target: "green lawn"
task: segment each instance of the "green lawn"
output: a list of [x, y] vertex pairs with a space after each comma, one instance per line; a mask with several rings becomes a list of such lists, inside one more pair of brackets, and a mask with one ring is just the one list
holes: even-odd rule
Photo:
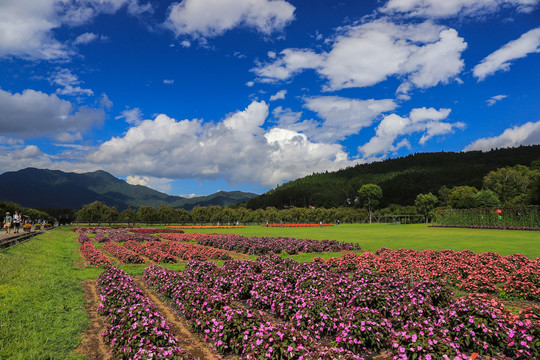
[[[88, 318], [84, 310], [84, 297], [80, 282], [89, 279], [96, 279], [103, 267], [78, 268], [74, 265], [81, 262], [78, 251], [77, 235], [66, 226], [37, 236], [28, 242], [0, 251], [0, 359], [79, 359], [72, 351], [79, 346], [81, 336], [88, 323]], [[271, 228], [252, 226], [243, 229], [223, 230], [190, 230], [190, 232], [212, 232], [237, 233], [249, 236], [286, 236], [299, 238], [334, 239], [358, 243], [366, 250], [375, 250], [381, 247], [443, 250], [448, 249], [460, 250], [469, 249], [476, 252], [495, 251], [503, 255], [519, 252], [531, 258], [540, 257], [540, 232], [516, 231], [429, 228], [425, 225], [366, 225], [344, 225], [320, 228]], [[341, 255], [336, 253], [320, 254], [301, 254], [293, 257], [299, 261], [309, 261], [316, 256], [327, 258]], [[141, 275], [146, 265], [118, 266], [132, 275]], [[179, 270], [183, 269], [184, 264], [166, 264], [168, 268]]]
[[489, 251], [497, 252], [504, 256], [515, 253], [521, 253], [532, 259], [540, 256], [540, 232], [528, 231], [445, 228], [431, 228], [424, 224], [404, 225], [382, 224], [343, 224], [339, 226], [306, 228], [268, 228], [261, 226], [249, 226], [243, 229], [188, 230], [185, 232], [206, 232], [235, 233], [247, 236], [286, 236], [298, 238], [331, 239], [361, 244], [362, 249], [374, 251], [379, 248], [384, 247], [395, 249], [402, 248], [420, 250], [430, 249], [437, 250], [451, 249], [456, 250], [471, 250], [478, 253]]

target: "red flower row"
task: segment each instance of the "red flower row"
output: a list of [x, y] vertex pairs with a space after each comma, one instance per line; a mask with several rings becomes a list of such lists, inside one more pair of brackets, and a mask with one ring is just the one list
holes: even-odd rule
[[129, 249], [110, 242], [108, 242], [103, 244], [103, 248], [120, 260], [124, 263], [128, 264], [129, 263], [139, 264], [140, 263], [144, 263], [144, 259], [136, 253]]
[[80, 247], [80, 249], [83, 254], [90, 265], [95, 266], [103, 265], [103, 264], [107, 265], [111, 264], [109, 260], [102, 254], [100, 250], [96, 248], [92, 242], [84, 242]]
[[176, 258], [170, 254], [163, 252], [159, 247], [161, 242], [157, 241], [153, 242], [149, 242], [143, 245], [136, 242], [132, 240], [125, 241], [124, 247], [149, 258], [155, 262], [176, 263]]

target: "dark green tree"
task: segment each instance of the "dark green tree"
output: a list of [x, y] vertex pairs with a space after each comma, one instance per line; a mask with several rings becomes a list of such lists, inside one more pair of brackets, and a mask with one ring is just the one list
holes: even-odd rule
[[120, 213], [118, 219], [120, 222], [124, 222], [128, 224], [128, 226], [131, 224], [135, 224], [138, 220], [137, 212], [131, 208], [128, 208]]
[[496, 194], [492, 191], [488, 189], [484, 189], [479, 191], [476, 195], [475, 202], [476, 202], [476, 206], [482, 208], [489, 208], [500, 207], [501, 203], [499, 199]]
[[374, 209], [376, 208], [383, 196], [381, 187], [375, 184], [364, 184], [358, 191], [358, 198], [361, 204], [368, 209], [369, 213], [369, 222], [372, 223], [372, 214]]
[[419, 213], [424, 215], [426, 223], [428, 223], [429, 215], [434, 208], [438, 201], [438, 199], [432, 192], [427, 194], [418, 194], [415, 201], [415, 205], [418, 212]]
[[469, 186], [457, 186], [451, 189], [449, 196], [449, 205], [454, 208], [465, 209], [472, 208], [476, 207], [476, 195], [478, 191], [476, 188]]

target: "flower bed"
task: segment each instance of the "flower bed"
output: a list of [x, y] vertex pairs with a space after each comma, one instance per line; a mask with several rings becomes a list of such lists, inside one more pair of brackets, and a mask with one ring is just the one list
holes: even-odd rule
[[159, 233], [185, 233], [181, 230], [174, 229], [168, 228], [149, 228], [129, 227], [114, 227], [114, 229], [117, 229], [131, 232], [136, 233], [152, 234]]
[[[393, 251], [382, 247], [375, 254], [368, 252], [357, 255], [351, 253], [339, 258], [332, 258], [326, 261], [325, 264], [346, 271], [353, 269], [364, 269], [375, 270], [383, 274], [396, 274], [403, 278], [411, 278], [425, 280], [444, 280], [457, 287], [469, 292], [480, 292], [518, 299], [540, 301], [540, 257], [533, 261], [520, 254], [509, 255], [504, 257], [494, 252], [486, 252], [482, 254], [477, 254], [469, 250], [456, 252], [452, 250], [437, 251], [429, 250], [420, 251], [399, 249]], [[314, 261], [322, 262], [322, 258]]]
[[208, 225], [210, 226], [200, 225], [201, 226], [195, 225], [190, 225], [192, 226], [185, 225], [187, 226], [165, 226], [165, 228], [178, 229], [227, 229], [240, 228], [244, 228], [247, 226], [239, 225], [222, 225], [214, 226]]
[[292, 359], [307, 358], [323, 353], [323, 344], [334, 343], [334, 355], [340, 352], [345, 360], [382, 352], [389, 353], [395, 359], [467, 359], [473, 353], [499, 358], [504, 355], [512, 359], [532, 359], [540, 356], [540, 343], [536, 340], [540, 326], [538, 319], [539, 309], [530, 309], [517, 316], [508, 311], [501, 303], [487, 295], [474, 294], [456, 299], [443, 281], [426, 281], [364, 270], [351, 273], [337, 272], [331, 266], [318, 262], [300, 263], [274, 255], [261, 257], [256, 261], [228, 261], [220, 268], [211, 263], [190, 261], [182, 274], [156, 266], [147, 268], [144, 275], [146, 283], [175, 302], [181, 314], [222, 354], [237, 354], [246, 358]]
[[149, 242], [143, 245], [134, 241], [130, 240], [124, 244], [124, 247], [137, 253], [147, 257], [156, 262], [173, 263], [177, 263], [176, 258], [172, 255], [168, 253], [164, 252], [160, 249], [160, 242]]
[[274, 253], [278, 254], [284, 251], [290, 254], [318, 252], [336, 252], [346, 250], [360, 250], [360, 246], [356, 244], [341, 242], [334, 240], [324, 240], [298, 239], [286, 237], [252, 237], [248, 238], [242, 235], [230, 234], [205, 234], [195, 233], [193, 234], [174, 234], [162, 235], [161, 238], [179, 241], [196, 241], [199, 245], [208, 246], [230, 251], [253, 255], [261, 255]]
[[92, 241], [90, 237], [85, 233], [84, 232], [80, 232], [78, 238], [78, 239], [79, 244], [82, 244], [86, 242], [90, 242]]
[[86, 241], [81, 244], [80, 249], [82, 253], [85, 257], [89, 264], [93, 266], [106, 265], [111, 265], [110, 261], [102, 254], [100, 250], [96, 248], [94, 244], [90, 241]]
[[105, 342], [111, 346], [111, 354], [114, 359], [195, 359], [178, 346], [178, 341], [171, 332], [169, 325], [159, 313], [150, 299], [144, 295], [129, 275], [115, 267], [109, 267], [98, 277], [97, 286], [101, 301], [98, 308], [99, 313], [106, 317], [106, 330], [103, 335]]
[[141, 243], [147, 241], [147, 242], [154, 241], [158, 241], [159, 239], [153, 235], [149, 234], [137, 233], [130, 233], [125, 230], [119, 229], [118, 229], [108, 231], [109, 237], [112, 241], [118, 242], [135, 241]]
[[325, 227], [334, 226], [334, 224], [263, 224], [262, 227]]
[[167, 241], [159, 244], [161, 245], [161, 250], [165, 252], [181, 258], [184, 260], [200, 260], [204, 261], [209, 259], [220, 260], [230, 260], [233, 258], [223, 251], [218, 249], [205, 247], [200, 245], [192, 244], [181, 243], [174, 241]]
[[536, 227], [516, 226], [490, 226], [468, 225], [452, 225], [436, 224], [435, 224], [427, 226], [430, 227], [453, 228], [457, 228], [480, 229], [485, 229], [508, 230], [521, 230], [536, 231], [540, 231], [540, 227]]
[[103, 244], [103, 249], [104, 249], [120, 260], [124, 263], [129, 264], [129, 263], [136, 264], [144, 263], [144, 259], [133, 251], [125, 247], [120, 246], [114, 243], [108, 242]]

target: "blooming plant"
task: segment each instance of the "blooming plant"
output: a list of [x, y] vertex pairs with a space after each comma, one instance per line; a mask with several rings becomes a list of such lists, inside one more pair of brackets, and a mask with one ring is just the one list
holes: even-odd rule
[[177, 360], [184, 359], [195, 359], [177, 345], [178, 341], [171, 332], [169, 326], [165, 320], [159, 313], [149, 298], [145, 296], [135, 283], [132, 278], [123, 271], [114, 267], [108, 267], [98, 278], [97, 285], [101, 301], [98, 308], [98, 312], [106, 317], [106, 331], [102, 334], [104, 339], [111, 347], [111, 354], [114, 359], [173, 359]]
[[94, 244], [90, 241], [84, 241], [80, 247], [82, 253], [90, 265], [94, 266], [105, 265], [111, 265], [110, 261], [102, 254], [100, 250], [96, 248]]
[[[174, 301], [180, 313], [222, 354], [236, 354], [243, 358], [258, 359], [357, 359], [376, 352], [390, 354], [395, 359], [466, 359], [474, 352], [497, 358], [532, 359], [538, 351], [538, 331], [537, 320], [540, 310], [532, 309], [516, 318], [498, 301], [487, 295], [476, 295], [455, 299], [443, 279], [444, 275], [436, 265], [437, 259], [455, 256], [459, 258], [473, 256], [467, 252], [438, 254], [427, 252], [416, 257], [427, 263], [424, 267], [409, 259], [405, 262], [415, 269], [401, 269], [398, 254], [388, 249], [382, 249], [376, 254], [360, 256], [358, 262], [373, 270], [335, 271], [337, 267], [318, 260], [312, 263], [301, 263], [275, 255], [260, 256], [256, 261], [228, 261], [221, 267], [211, 263], [192, 260], [181, 273], [154, 266], [147, 268], [144, 276], [147, 284]], [[509, 260], [490, 253], [478, 257], [477, 261], [485, 263], [501, 262], [501, 266], [508, 266]], [[520, 268], [526, 268], [531, 260], [516, 256]], [[460, 276], [469, 276], [475, 269], [465, 268]], [[429, 275], [434, 279], [420, 279]], [[403, 278], [399, 273], [409, 274]]]
[[144, 263], [144, 259], [140, 256], [134, 252], [126, 248], [110, 242], [108, 242], [103, 244], [103, 249], [107, 250], [107, 251], [120, 260], [124, 263], [129, 264], [137, 264]]

